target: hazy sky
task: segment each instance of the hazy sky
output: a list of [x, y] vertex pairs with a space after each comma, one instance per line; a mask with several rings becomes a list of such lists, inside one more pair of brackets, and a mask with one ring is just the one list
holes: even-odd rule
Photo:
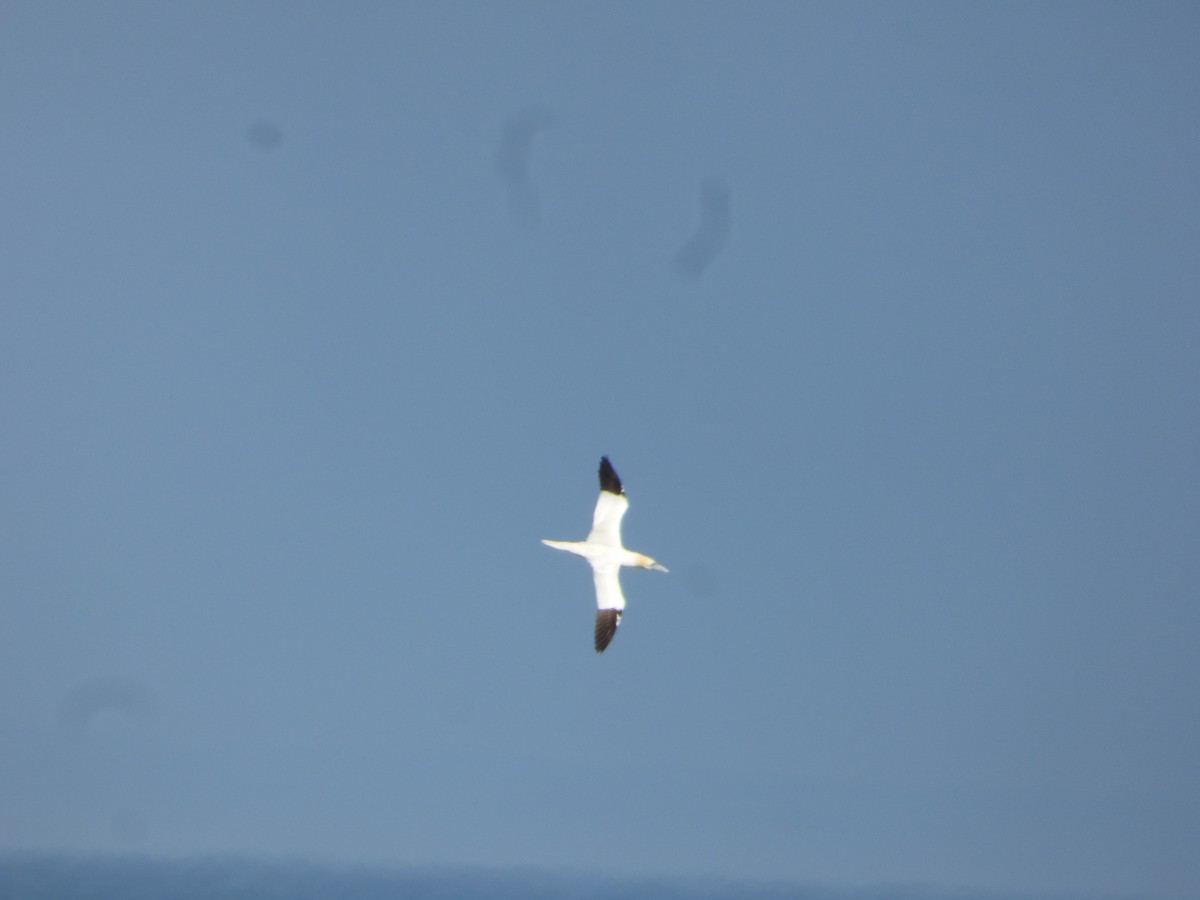
[[[984, 889], [1192, 896], [1200, 877], [1200, 9], [1193, 4], [107, 3], [3, 2], [0, 21], [0, 850], [286, 855], [316, 860], [582, 868], [607, 874], [757, 876], [836, 886], [913, 882]], [[539, 544], [539, 538], [582, 539], [590, 524], [600, 454], [610, 455], [631, 499], [625, 541], [671, 567], [670, 574], [626, 572], [627, 617], [603, 657], [591, 650], [594, 600], [587, 564]]]

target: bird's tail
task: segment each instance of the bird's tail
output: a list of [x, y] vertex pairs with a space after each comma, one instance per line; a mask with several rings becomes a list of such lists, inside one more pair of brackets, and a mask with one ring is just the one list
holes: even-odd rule
[[584, 545], [584, 542], [575, 542], [557, 541], [546, 539], [542, 539], [542, 543], [554, 548], [567, 551], [579, 555], [586, 555], [585, 551], [581, 549]]

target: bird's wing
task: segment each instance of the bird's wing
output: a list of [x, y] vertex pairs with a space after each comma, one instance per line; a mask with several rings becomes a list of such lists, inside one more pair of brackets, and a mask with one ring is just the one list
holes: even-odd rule
[[620, 533], [621, 521], [629, 505], [627, 498], [619, 494], [601, 491], [595, 508], [592, 529], [587, 538], [588, 542], [618, 548], [622, 546]]
[[619, 565], [611, 564], [602, 564], [598, 566], [593, 563], [593, 571], [598, 607], [595, 631], [595, 644], [596, 652], [602, 652], [610, 643], [620, 621], [625, 604], [619, 581]]
[[599, 609], [596, 616], [594, 639], [596, 653], [602, 653], [612, 641], [622, 616], [620, 610], [608, 609]]
[[623, 487], [619, 478], [608, 457], [602, 457], [599, 469], [599, 478], [601, 490], [609, 492], [618, 495], [623, 493]]
[[593, 572], [598, 608], [603, 609], [623, 610], [625, 606], [625, 601], [619, 581], [619, 565], [613, 564], [599, 565], [593, 564]]

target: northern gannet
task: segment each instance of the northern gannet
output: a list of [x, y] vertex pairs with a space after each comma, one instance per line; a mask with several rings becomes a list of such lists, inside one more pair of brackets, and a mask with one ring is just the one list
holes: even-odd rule
[[585, 541], [579, 542], [558, 541], [543, 539], [544, 544], [582, 556], [589, 561], [593, 569], [598, 609], [595, 625], [595, 651], [601, 654], [610, 643], [620, 622], [625, 604], [619, 581], [619, 571], [622, 566], [639, 567], [667, 572], [667, 568], [648, 556], [625, 549], [621, 544], [620, 525], [629, 503], [624, 494], [620, 480], [607, 457], [602, 457], [599, 470], [601, 491], [595, 508], [592, 529]]

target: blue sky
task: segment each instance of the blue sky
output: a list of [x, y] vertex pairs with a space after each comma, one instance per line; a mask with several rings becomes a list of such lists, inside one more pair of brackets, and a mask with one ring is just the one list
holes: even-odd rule
[[[333, 861], [575, 868], [620, 875], [763, 877], [838, 887], [899, 883], [1185, 897], [1200, 883], [1199, 410], [1200, 16], [1190, 4], [6, 4], [0, 10], [0, 501], [0, 848], [13, 850], [274, 855]], [[538, 543], [587, 533], [600, 454], [610, 455], [631, 498], [625, 540], [672, 570], [623, 576], [630, 609], [608, 653], [591, 652], [592, 590], [586, 565]], [[703, 189], [727, 195], [726, 232], [699, 273], [671, 263], [701, 225]], [[534, 116], [517, 198], [496, 159], [507, 125]]]

